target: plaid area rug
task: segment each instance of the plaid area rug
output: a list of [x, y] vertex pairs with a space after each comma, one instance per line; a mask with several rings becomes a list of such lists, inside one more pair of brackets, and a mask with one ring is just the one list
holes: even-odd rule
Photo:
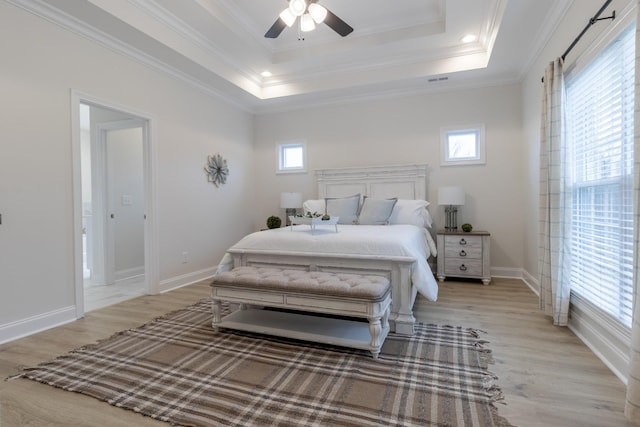
[[476, 330], [457, 327], [417, 324], [412, 338], [389, 334], [378, 360], [373, 360], [369, 352], [222, 330], [218, 332], [211, 327], [211, 308], [208, 299], [166, 315], [140, 327], [124, 331], [96, 344], [83, 347], [34, 368], [26, 369], [12, 378], [27, 378], [67, 390], [84, 394], [174, 425], [193, 426], [364, 426], [511, 426], [497, 414], [495, 403], [503, 398], [494, 378], [486, 369], [491, 356]]

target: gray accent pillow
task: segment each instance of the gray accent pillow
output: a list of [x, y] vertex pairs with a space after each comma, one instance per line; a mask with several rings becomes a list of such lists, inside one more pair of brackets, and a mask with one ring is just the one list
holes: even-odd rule
[[338, 216], [339, 218], [338, 224], [352, 224], [356, 223], [360, 201], [360, 193], [352, 196], [341, 198], [326, 198], [326, 212], [330, 217]]
[[384, 199], [375, 199], [365, 196], [358, 217], [358, 224], [363, 225], [384, 225], [388, 224], [390, 216], [397, 201], [397, 198]]

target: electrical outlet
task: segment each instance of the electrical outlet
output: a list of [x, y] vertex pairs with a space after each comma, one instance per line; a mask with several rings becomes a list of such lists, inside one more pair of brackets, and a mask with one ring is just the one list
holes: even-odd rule
[[182, 263], [188, 263], [189, 261], [188, 257], [189, 253], [187, 251], [183, 251], [182, 254]]

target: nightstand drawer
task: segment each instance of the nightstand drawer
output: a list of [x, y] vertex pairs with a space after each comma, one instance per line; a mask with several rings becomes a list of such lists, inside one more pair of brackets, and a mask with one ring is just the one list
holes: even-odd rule
[[467, 259], [482, 259], [482, 247], [477, 247], [455, 246], [457, 247], [447, 246], [445, 243], [444, 256], [448, 259], [452, 258]]
[[457, 259], [445, 259], [444, 274], [452, 276], [483, 276], [482, 260], [478, 259]]
[[468, 250], [472, 248], [482, 252], [482, 236], [454, 236], [448, 235], [444, 237], [445, 248], [456, 248], [464, 249]]

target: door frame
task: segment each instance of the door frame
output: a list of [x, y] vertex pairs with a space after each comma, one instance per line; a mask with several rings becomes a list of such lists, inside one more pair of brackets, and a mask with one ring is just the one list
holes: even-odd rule
[[146, 288], [148, 294], [155, 294], [159, 293], [158, 225], [156, 217], [157, 207], [157, 163], [156, 118], [151, 114], [147, 113], [84, 93], [71, 88], [72, 164], [73, 203], [74, 245], [74, 273], [76, 318], [84, 317], [84, 290], [83, 267], [82, 222], [81, 150], [79, 109], [81, 103], [122, 112], [135, 117], [143, 122], [143, 167], [145, 199], [144, 206], [145, 215], [144, 230], [145, 241], [144, 246]]

